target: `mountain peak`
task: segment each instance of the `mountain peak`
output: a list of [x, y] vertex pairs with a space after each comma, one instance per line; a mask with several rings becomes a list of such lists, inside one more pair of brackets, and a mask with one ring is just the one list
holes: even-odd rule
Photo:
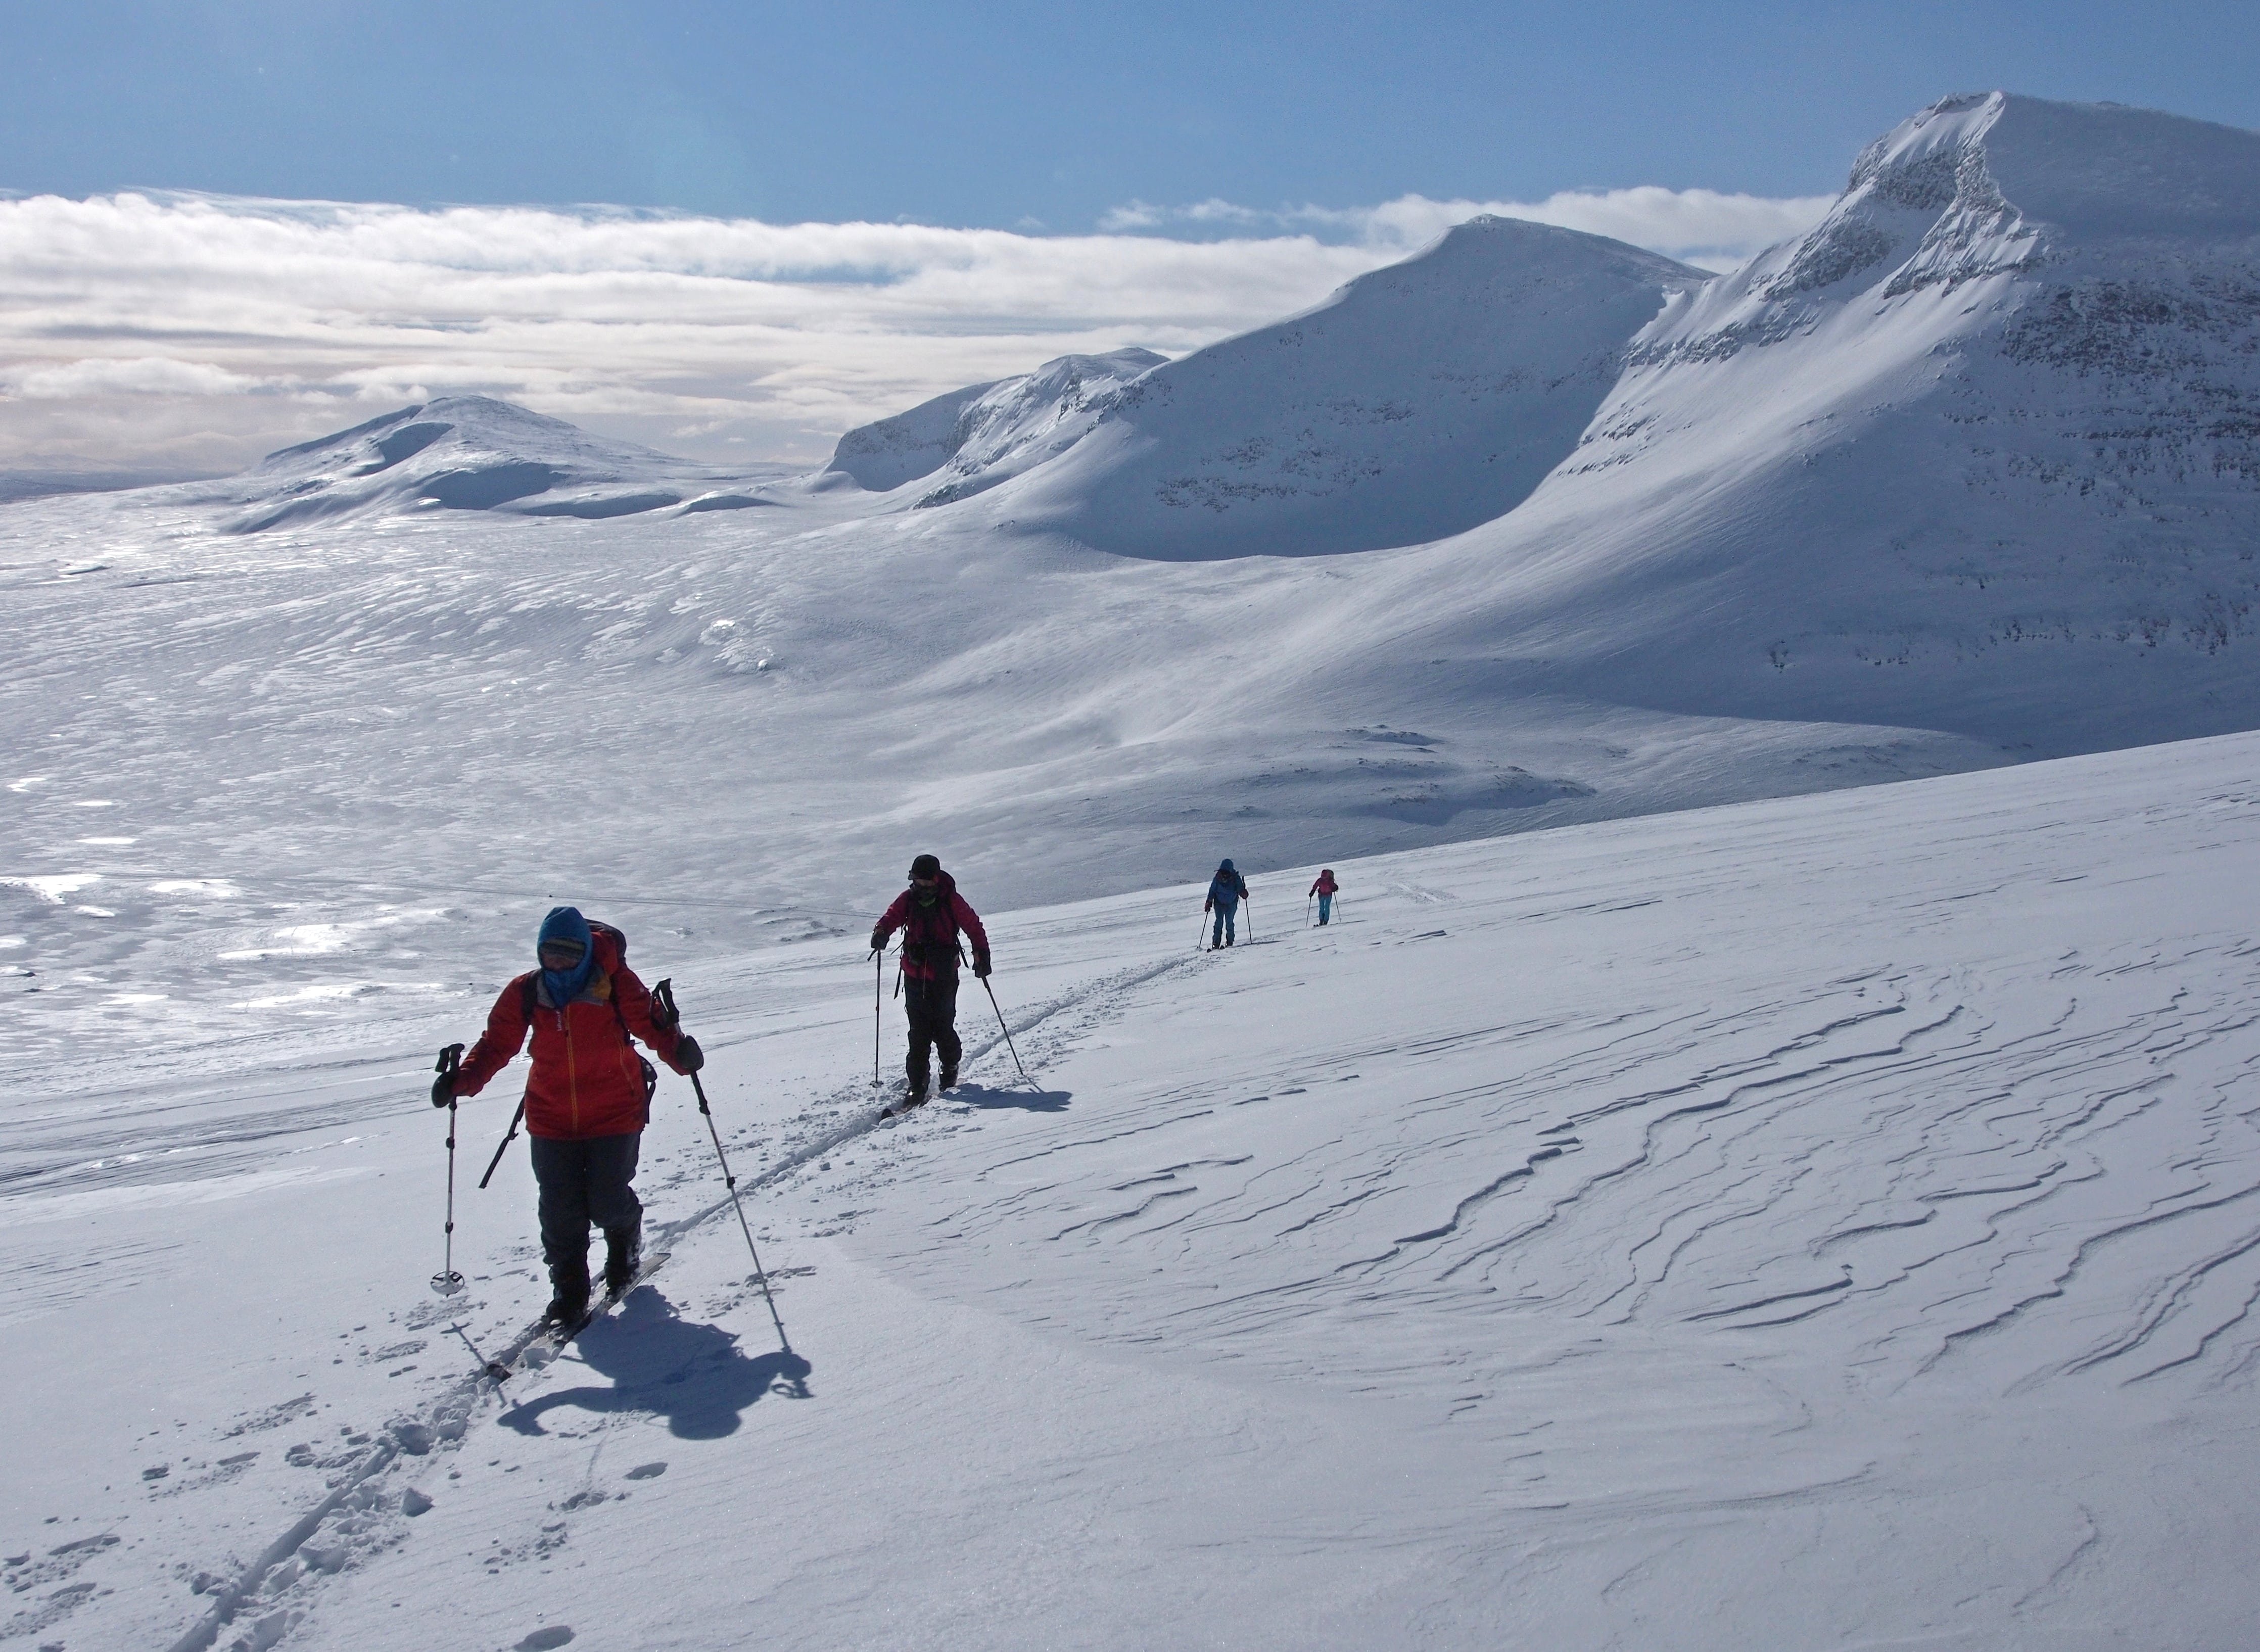
[[2250, 235], [2260, 220], [2260, 133], [2123, 104], [2063, 103], [1997, 91], [1945, 97], [1903, 123], [1862, 152], [1847, 182], [1847, 197], [1870, 195], [1913, 210], [2009, 209], [2030, 225], [2049, 226], [2077, 238]]

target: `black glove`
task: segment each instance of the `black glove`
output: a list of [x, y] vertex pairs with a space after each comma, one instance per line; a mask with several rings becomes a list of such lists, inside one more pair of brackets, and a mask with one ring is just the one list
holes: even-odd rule
[[436, 1108], [447, 1108], [455, 1098], [453, 1074], [442, 1073], [434, 1079], [431, 1091], [432, 1105]]
[[972, 969], [976, 979], [984, 980], [991, 974], [991, 962], [990, 955], [986, 950], [976, 950], [973, 955]]
[[885, 950], [887, 943], [887, 933], [876, 927], [871, 935], [869, 942], [870, 949], [875, 953], [881, 953]]
[[704, 1064], [704, 1057], [701, 1048], [691, 1035], [685, 1033], [679, 1038], [673, 1058], [680, 1069], [687, 1073], [695, 1074], [701, 1070]]

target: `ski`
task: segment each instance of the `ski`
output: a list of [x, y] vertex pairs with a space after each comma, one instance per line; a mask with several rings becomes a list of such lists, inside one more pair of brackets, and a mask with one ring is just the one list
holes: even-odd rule
[[592, 1324], [614, 1308], [631, 1292], [651, 1278], [667, 1261], [670, 1253], [662, 1251], [644, 1257], [635, 1276], [623, 1290], [593, 1298], [588, 1311], [569, 1327], [541, 1319], [522, 1332], [497, 1357], [486, 1362], [483, 1375], [499, 1384], [530, 1369], [540, 1355], [553, 1357], [569, 1346]]

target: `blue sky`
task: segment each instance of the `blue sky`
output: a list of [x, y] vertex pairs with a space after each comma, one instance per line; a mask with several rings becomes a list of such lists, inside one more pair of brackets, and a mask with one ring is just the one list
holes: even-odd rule
[[2000, 86], [2043, 97], [2116, 100], [2260, 127], [2260, 7], [2244, 4], [1405, 4], [1391, 0], [1137, 4], [732, 4], [726, 0], [519, 4], [250, 0], [163, 4], [0, 0], [0, 190], [85, 196], [133, 186], [407, 204], [603, 202], [779, 221], [856, 219], [1086, 232], [1123, 203], [1356, 205], [1400, 197], [1536, 199], [1557, 190], [1652, 184], [1796, 197], [1834, 190], [1859, 146], [1941, 94]]

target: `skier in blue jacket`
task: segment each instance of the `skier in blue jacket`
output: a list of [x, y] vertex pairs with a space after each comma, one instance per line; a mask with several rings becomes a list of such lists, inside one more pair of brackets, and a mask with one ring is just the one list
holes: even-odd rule
[[1211, 948], [1233, 946], [1237, 907], [1241, 899], [1250, 898], [1248, 885], [1229, 858], [1224, 859], [1212, 880], [1203, 910], [1215, 913]]

